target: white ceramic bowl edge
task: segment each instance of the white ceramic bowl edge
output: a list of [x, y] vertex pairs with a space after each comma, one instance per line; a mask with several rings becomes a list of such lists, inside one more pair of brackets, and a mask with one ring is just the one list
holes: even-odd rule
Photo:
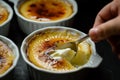
[[4, 41], [12, 50], [14, 55], [15, 55], [15, 58], [12, 65], [6, 72], [1, 75], [0, 74], [0, 78], [4, 77], [6, 75], [10, 72], [12, 71], [10, 70], [13, 70], [16, 66], [19, 59], [19, 52], [18, 48], [14, 42], [8, 38], [0, 35], [0, 40]]

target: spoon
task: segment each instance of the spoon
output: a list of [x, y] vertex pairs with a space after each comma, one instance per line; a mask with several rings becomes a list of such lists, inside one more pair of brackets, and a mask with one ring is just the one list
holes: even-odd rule
[[[66, 43], [61, 46], [60, 46], [56, 49], [61, 49], [70, 48], [76, 52], [77, 52], [77, 50], [78, 44], [84, 41], [89, 38], [89, 35], [85, 35], [84, 37], [78, 39], [78, 40]], [[55, 51], [54, 48], [55, 47], [52, 47], [48, 49], [45, 53], [45, 54], [49, 56], [49, 55]]]
[[60, 49], [71, 48], [72, 50], [77, 51], [78, 44], [84, 41], [89, 38], [89, 35], [87, 35], [83, 36], [83, 37], [78, 39], [78, 40], [66, 43], [59, 47], [57, 48]]

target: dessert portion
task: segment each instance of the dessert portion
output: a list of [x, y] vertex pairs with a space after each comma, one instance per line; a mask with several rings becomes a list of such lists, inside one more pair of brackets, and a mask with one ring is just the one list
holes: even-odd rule
[[12, 50], [6, 45], [8, 44], [6, 44], [2, 41], [0, 41], [0, 74], [2, 74], [10, 68], [13, 63], [14, 57]]
[[69, 17], [73, 12], [72, 5], [66, 1], [64, 0], [28, 0], [24, 1], [21, 5], [20, 4], [19, 11], [21, 14], [22, 15], [26, 18], [37, 21], [47, 22], [50, 21], [55, 21], [63, 19]]
[[33, 36], [28, 42], [27, 50], [27, 54], [28, 58], [31, 62], [32, 63], [41, 68], [54, 71], [68, 71], [77, 69], [78, 67], [83, 65], [88, 62], [89, 59], [91, 54], [92, 54], [91, 49], [91, 45], [86, 41], [83, 42], [78, 45], [78, 50], [76, 51], [72, 50], [72, 48], [68, 46], [65, 48], [63, 49], [59, 47], [61, 46], [65, 43], [72, 41], [74, 41], [80, 37], [80, 34], [74, 32], [69, 30], [59, 29], [47, 29], [43, 31], [42, 31], [39, 33]]
[[0, 2], [0, 25], [5, 22], [8, 18], [9, 13], [8, 13], [7, 9], [3, 6], [2, 6]]

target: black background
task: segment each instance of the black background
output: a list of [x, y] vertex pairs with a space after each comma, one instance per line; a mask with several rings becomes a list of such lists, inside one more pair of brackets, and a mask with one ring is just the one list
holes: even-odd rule
[[[98, 43], [96, 43], [96, 47], [98, 54], [102, 56], [103, 60], [99, 67], [95, 69], [92, 69], [90, 75], [91, 76], [87, 76], [89, 79], [94, 80], [120, 80], [120, 61], [117, 57], [112, 51], [110, 46], [105, 40], [103, 41], [102, 41]], [[97, 14], [100, 10], [103, 7], [112, 0], [76, 0], [78, 4], [78, 12], [76, 16], [75, 17], [74, 25], [71, 27], [73, 27], [86, 33], [88, 33], [89, 30], [92, 26], [94, 22], [94, 20]], [[10, 27], [9, 35], [7, 37], [14, 41], [18, 46], [20, 49], [21, 43], [23, 40], [27, 35], [26, 35], [21, 31], [17, 22], [16, 16], [14, 12], [14, 14], [13, 19], [12, 19]], [[14, 72], [14, 80], [30, 80], [29, 77], [29, 76], [26, 65], [22, 58], [20, 56], [20, 59]], [[6, 0], [5, 1], [10, 4], [13, 9], [13, 4], [9, 2]]]

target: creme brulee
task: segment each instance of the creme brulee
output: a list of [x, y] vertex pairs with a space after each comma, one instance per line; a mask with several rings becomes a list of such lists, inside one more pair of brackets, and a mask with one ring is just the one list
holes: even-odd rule
[[64, 0], [65, 1], [61, 0], [27, 0], [21, 4], [19, 8], [19, 11], [21, 14], [22, 15], [26, 18], [31, 20], [40, 21], [46, 22], [49, 21], [55, 21], [63, 19], [69, 17], [73, 12], [72, 5], [66, 1]]
[[13, 63], [14, 57], [12, 50], [6, 45], [8, 44], [3, 43], [5, 42], [0, 41], [0, 76], [2, 74], [10, 68]]
[[[68, 30], [64, 30], [54, 29], [53, 30], [47, 29], [48, 30], [44, 30], [44, 31], [37, 34], [32, 37], [28, 42], [27, 52], [28, 58], [32, 63], [41, 68], [42, 68], [55, 71], [68, 71], [77, 69], [78, 67], [84, 65], [89, 59], [92, 52], [91, 51], [91, 47], [89, 43], [85, 41], [86, 42], [83, 42], [78, 45], [78, 49], [77, 52], [68, 47], [67, 47], [63, 49], [58, 48], [63, 45], [61, 44], [67, 43], [65, 42], [75, 41], [80, 35], [76, 33], [74, 33]], [[55, 51], [52, 51], [53, 50]]]
[[4, 23], [7, 19], [9, 14], [6, 8], [4, 7], [0, 4], [0, 24]]

